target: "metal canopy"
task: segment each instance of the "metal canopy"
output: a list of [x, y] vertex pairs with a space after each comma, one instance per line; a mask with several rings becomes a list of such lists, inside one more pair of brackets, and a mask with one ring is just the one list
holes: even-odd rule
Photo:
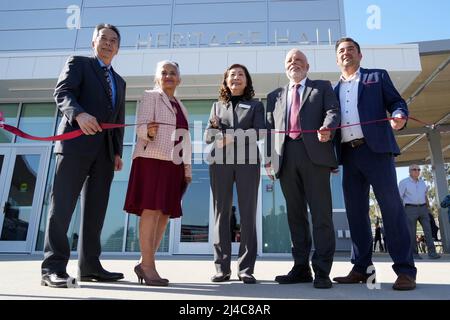
[[[432, 41], [419, 43], [420, 60], [422, 67], [422, 72], [402, 94], [408, 103], [411, 116], [429, 124], [440, 125], [435, 128], [441, 133], [441, 149], [443, 153], [444, 162], [450, 162], [450, 39], [448, 40]], [[406, 129], [396, 133], [398, 142], [401, 150], [401, 155], [396, 158], [396, 166], [405, 166], [412, 163], [423, 164], [430, 164], [431, 159], [429, 145], [426, 136], [428, 129], [423, 124], [410, 120]]]

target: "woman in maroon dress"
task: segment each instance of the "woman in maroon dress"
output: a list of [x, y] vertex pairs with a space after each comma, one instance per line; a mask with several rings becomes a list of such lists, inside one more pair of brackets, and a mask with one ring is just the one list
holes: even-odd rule
[[181, 204], [181, 198], [187, 186], [192, 180], [191, 165], [191, 145], [188, 126], [188, 117], [186, 108], [174, 95], [176, 89], [180, 82], [180, 74], [178, 64], [172, 61], [165, 60], [158, 63], [155, 74], [155, 89], [145, 91], [138, 108], [137, 121], [137, 141], [133, 156], [133, 160], [125, 203], [124, 210], [140, 216], [139, 235], [141, 254], [141, 263], [136, 266], [134, 270], [140, 282], [145, 281], [146, 285], [161, 286], [167, 286], [169, 281], [160, 277], [156, 269], [155, 256], [170, 218], [177, 218], [182, 215]]

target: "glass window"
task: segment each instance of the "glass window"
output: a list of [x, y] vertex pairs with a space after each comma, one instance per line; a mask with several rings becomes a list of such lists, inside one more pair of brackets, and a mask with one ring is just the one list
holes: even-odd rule
[[331, 183], [332, 201], [333, 209], [345, 209], [345, 206], [343, 197], [342, 182], [342, 166], [339, 167], [339, 172], [337, 173], [332, 173], [331, 176]]
[[[279, 181], [277, 179], [274, 184], [267, 176], [263, 176], [262, 181], [262, 216], [262, 232], [263, 236], [262, 240], [264, 253], [291, 253], [291, 244], [289, 226], [288, 227], [286, 205]], [[339, 173], [331, 175], [331, 186], [333, 209], [345, 209], [341, 184], [342, 174], [342, 168], [340, 168]]]
[[125, 198], [128, 181], [113, 181], [111, 186], [108, 207], [101, 236], [102, 252], [121, 252], [123, 244], [125, 216], [124, 215], [123, 206]]
[[[125, 124], [132, 124], [136, 123], [136, 101], [130, 101], [125, 103]], [[124, 139], [124, 143], [130, 143], [134, 142], [135, 132], [135, 126], [127, 126], [126, 128], [125, 126]]]
[[[45, 191], [43, 202], [40, 224], [39, 225], [37, 240], [35, 250], [38, 251], [43, 251], [44, 245], [45, 231], [47, 222], [48, 212], [50, 205], [51, 198], [51, 194], [55, 171], [55, 166], [56, 156], [53, 152], [52, 155], [49, 167]], [[68, 230], [67, 235], [71, 251], [75, 251], [77, 250], [79, 234], [81, 214], [80, 202], [78, 199]]]
[[[5, 123], [12, 126], [16, 126], [17, 124], [17, 118], [19, 106], [18, 104], [0, 104], [0, 110], [3, 114], [4, 120]], [[0, 130], [0, 143], [9, 143], [13, 141], [13, 139], [14, 135], [5, 130]]]
[[[42, 137], [52, 136], [55, 121], [56, 107], [54, 103], [34, 103], [32, 104], [23, 104], [19, 124], [19, 129], [31, 135]], [[35, 142], [43, 143], [40, 141], [36, 141], [25, 139], [18, 137], [16, 141], [18, 143], [37, 143]]]
[[45, 232], [47, 221], [48, 212], [50, 204], [51, 196], [51, 191], [54, 178], [55, 168], [55, 162], [56, 158], [53, 152], [50, 162], [46, 184], [45, 191], [43, 199], [43, 204], [41, 214], [41, 218], [39, 226], [37, 240], [35, 250], [38, 251], [43, 251], [44, 244]]
[[[207, 124], [209, 117], [212, 105], [216, 100], [182, 100], [183, 104], [187, 108], [188, 112], [190, 129], [191, 138], [193, 142], [199, 142], [203, 141], [203, 134]], [[201, 128], [199, 127], [194, 128], [194, 124], [197, 125], [197, 123], [201, 123]]]
[[107, 210], [101, 237], [102, 251], [107, 252], [122, 252], [124, 232], [125, 218], [123, 209], [131, 166], [132, 148], [131, 146], [124, 146], [122, 159], [124, 163], [123, 169], [115, 174], [111, 187]]
[[285, 201], [279, 181], [277, 179], [274, 184], [267, 176], [262, 176], [262, 233], [263, 253], [291, 253], [291, 246], [290, 233], [287, 221], [287, 214]]
[[[139, 237], [138, 238], [139, 222], [139, 216], [132, 214], [128, 214], [128, 229], [126, 243], [126, 252], [140, 252]], [[159, 248], [157, 252], [169, 252], [169, 243], [170, 227], [170, 223], [167, 227]]]
[[183, 198], [182, 205], [183, 214], [181, 222], [181, 242], [208, 242], [209, 218], [209, 200], [210, 190], [209, 169], [206, 163], [192, 165], [192, 182], [189, 186]]

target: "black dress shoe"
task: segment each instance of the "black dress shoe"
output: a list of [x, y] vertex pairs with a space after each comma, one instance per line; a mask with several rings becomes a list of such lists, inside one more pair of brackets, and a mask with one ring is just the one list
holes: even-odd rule
[[219, 272], [217, 274], [212, 277], [211, 276], [211, 281], [214, 282], [222, 282], [230, 280], [231, 272], [227, 273]]
[[323, 289], [328, 289], [332, 287], [332, 283], [329, 277], [328, 276], [322, 277], [318, 277], [316, 276], [313, 283], [314, 288]]
[[243, 281], [243, 283], [248, 284], [255, 284], [257, 281], [252, 274], [243, 273], [238, 275], [239, 280]]
[[66, 272], [49, 272], [51, 273], [46, 273], [42, 275], [41, 281], [41, 285], [43, 286], [47, 286], [55, 288], [67, 288], [70, 286], [74, 286], [76, 285], [76, 281], [75, 279], [70, 277]]
[[105, 270], [100, 271], [88, 273], [80, 273], [79, 276], [79, 280], [82, 281], [88, 281], [107, 282], [111, 282], [119, 280], [124, 278], [124, 277], [123, 273], [111, 272], [109, 272]]
[[275, 281], [276, 281], [280, 284], [284, 284], [305, 283], [309, 283], [313, 281], [313, 278], [311, 273], [311, 269], [308, 267], [300, 267], [294, 266], [290, 272], [286, 275], [282, 275], [276, 276]]

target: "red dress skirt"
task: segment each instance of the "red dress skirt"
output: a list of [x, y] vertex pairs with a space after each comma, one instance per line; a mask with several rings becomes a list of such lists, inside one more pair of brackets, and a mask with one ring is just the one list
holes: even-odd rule
[[181, 199], [186, 187], [183, 164], [176, 165], [171, 161], [167, 161], [150, 158], [138, 157], [133, 160], [124, 207], [126, 212], [135, 214], [141, 216], [143, 209], [157, 210], [161, 210], [163, 214], [170, 215], [171, 218], [176, 218], [182, 216]]
[[[163, 214], [170, 215], [171, 218], [176, 218], [182, 216], [181, 199], [186, 189], [184, 166], [183, 164], [175, 164], [171, 161], [162, 160], [151, 158], [138, 157], [133, 160], [130, 175], [124, 208], [126, 212], [135, 214], [141, 216], [143, 209], [156, 210], [161, 210]], [[182, 127], [186, 128], [188, 124], [184, 116], [180, 107], [177, 103], [172, 103], [173, 107], [177, 110], [177, 128]], [[180, 143], [179, 139], [175, 144]]]

